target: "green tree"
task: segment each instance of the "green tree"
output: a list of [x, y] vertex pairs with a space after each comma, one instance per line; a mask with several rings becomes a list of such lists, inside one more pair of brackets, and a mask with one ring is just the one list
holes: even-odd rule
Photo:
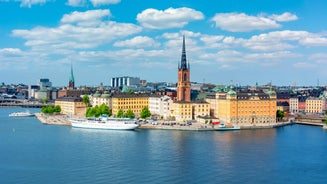
[[124, 114], [124, 113], [122, 109], [119, 109], [116, 116], [118, 118], [123, 118]]
[[144, 106], [146, 107], [143, 107], [141, 113], [140, 112], [140, 117], [144, 119], [151, 116], [151, 114], [149, 110], [148, 106]]
[[85, 94], [82, 99], [83, 104], [84, 102], [88, 107], [90, 103], [90, 101], [89, 96], [86, 94]]
[[101, 115], [101, 111], [99, 106], [97, 104], [96, 106], [92, 108], [92, 114], [93, 112], [95, 117], [99, 117]]
[[276, 116], [278, 121], [283, 119], [285, 115], [284, 111], [278, 110], [277, 109]]
[[135, 115], [131, 109], [128, 109], [126, 112], [125, 116], [128, 118], [134, 118], [135, 116]]
[[61, 107], [57, 105], [58, 106], [51, 106], [47, 105], [47, 106], [42, 107], [41, 112], [45, 114], [51, 114], [55, 112], [59, 112], [57, 113], [61, 112]]
[[54, 112], [60, 113], [61, 111], [61, 107], [58, 105], [57, 104], [54, 108]]
[[327, 119], [325, 119], [325, 123], [327, 126]]
[[103, 103], [102, 105], [101, 103], [100, 110], [101, 114], [105, 114], [109, 116], [111, 116], [111, 113], [109, 107], [107, 105]]
[[92, 108], [90, 107], [88, 107], [86, 111], [86, 117], [90, 117], [94, 116], [92, 113]]

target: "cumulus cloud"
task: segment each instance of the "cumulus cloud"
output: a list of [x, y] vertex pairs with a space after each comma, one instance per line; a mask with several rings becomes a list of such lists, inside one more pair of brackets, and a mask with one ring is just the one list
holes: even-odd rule
[[82, 12], [75, 11], [69, 14], [66, 14], [62, 17], [61, 22], [64, 23], [69, 23], [84, 22], [101, 21], [101, 19], [107, 16], [107, 17], [111, 16], [111, 14], [109, 10], [88, 10], [90, 11]]
[[36, 27], [30, 30], [24, 29], [17, 29], [12, 31], [13, 36], [20, 37], [27, 40], [25, 43], [26, 46], [30, 46], [36, 49], [46, 49], [50, 51], [49, 47], [55, 49], [60, 49], [64, 48], [69, 49], [93, 48], [111, 41], [117, 39], [140, 32], [142, 28], [136, 25], [128, 23], [119, 23], [112, 21], [106, 20], [102, 20], [104, 16], [109, 16], [110, 12], [107, 10], [91, 10], [84, 12], [73, 12], [70, 14], [64, 15], [61, 20], [61, 24], [57, 27], [50, 28], [48, 27]]
[[78, 7], [86, 5], [86, 0], [68, 0], [68, 2], [66, 4], [70, 6], [77, 7]]
[[191, 21], [200, 20], [204, 19], [204, 15], [199, 11], [194, 10], [194, 9], [184, 7], [182, 8], [169, 8], [165, 10], [159, 10], [151, 8], [143, 11], [137, 15], [137, 21], [144, 27], [152, 29], [160, 29], [179, 28], [183, 27], [186, 25]]
[[284, 22], [297, 20], [299, 18], [294, 14], [292, 14], [288, 12], [286, 12], [280, 15], [274, 14], [271, 16], [270, 17], [270, 18], [279, 22]]
[[244, 13], [237, 13], [233, 12], [235, 13], [217, 13], [211, 20], [215, 22], [215, 26], [227, 31], [236, 32], [247, 32], [255, 30], [263, 30], [280, 28], [282, 26], [277, 22], [283, 22], [287, 21], [296, 20], [297, 19], [296, 15], [291, 14], [287, 12], [280, 15], [275, 15], [267, 17], [266, 17], [262, 15], [254, 16], [248, 15]]
[[101, 5], [116, 4], [118, 3], [122, 0], [88, 0], [90, 1], [84, 0], [68, 0], [67, 5], [77, 7], [85, 6], [89, 3], [91, 3], [94, 7], [103, 6]]
[[313, 37], [306, 37], [300, 40], [300, 42], [302, 45], [309, 46], [327, 46], [327, 38], [323, 37], [315, 36], [311, 36]]
[[0, 49], [0, 55], [3, 56], [19, 56], [23, 53], [22, 52], [19, 48], [2, 48], [4, 49]]
[[45, 3], [53, 0], [16, 0], [14, 1], [20, 2], [20, 6], [23, 7], [29, 7], [29, 8], [33, 6], [34, 5], [41, 4], [45, 4]]
[[133, 38], [128, 40], [115, 42], [114, 45], [114, 46], [119, 47], [129, 47], [140, 48], [153, 47], [157, 47], [161, 44], [155, 41], [151, 38], [146, 36], [137, 36]]
[[120, 2], [120, 0], [90, 0], [93, 5], [93, 6], [97, 7], [98, 6], [112, 4], [116, 4]]

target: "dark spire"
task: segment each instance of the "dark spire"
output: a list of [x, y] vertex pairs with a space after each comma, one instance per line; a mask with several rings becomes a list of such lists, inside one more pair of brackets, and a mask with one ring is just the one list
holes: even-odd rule
[[179, 65], [179, 69], [185, 70], [189, 69], [188, 68], [186, 57], [185, 41], [185, 35], [183, 35], [183, 44], [182, 49], [181, 64]]
[[71, 71], [70, 75], [69, 82], [74, 82], [73, 68], [71, 63]]

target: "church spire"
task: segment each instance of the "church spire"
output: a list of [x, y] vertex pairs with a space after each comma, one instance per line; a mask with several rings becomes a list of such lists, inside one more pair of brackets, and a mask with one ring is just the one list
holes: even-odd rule
[[71, 65], [71, 69], [69, 81], [69, 88], [73, 88], [72, 89], [74, 88], [74, 84], [75, 80], [74, 82], [73, 68], [72, 63]]
[[186, 70], [187, 70], [189, 66], [188, 67], [186, 56], [185, 41], [185, 35], [183, 35], [183, 40], [182, 51], [181, 62], [179, 66], [179, 69]]

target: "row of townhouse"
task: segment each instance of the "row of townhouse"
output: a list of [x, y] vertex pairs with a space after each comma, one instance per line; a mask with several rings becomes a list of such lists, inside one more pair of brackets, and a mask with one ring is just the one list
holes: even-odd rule
[[290, 98], [289, 101], [290, 101], [289, 106], [289, 112], [292, 113], [298, 113], [303, 112], [311, 114], [317, 114], [324, 113], [326, 110], [326, 98], [323, 96], [319, 96], [321, 97], [309, 97], [304, 99], [302, 98]]

